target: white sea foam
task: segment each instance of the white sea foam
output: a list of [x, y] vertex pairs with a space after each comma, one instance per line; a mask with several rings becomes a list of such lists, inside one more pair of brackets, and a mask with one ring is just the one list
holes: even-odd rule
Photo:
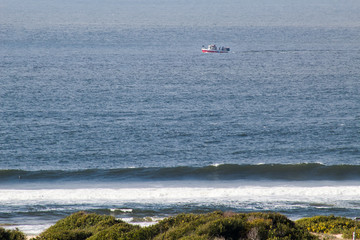
[[[155, 187], [145, 188], [93, 188], [71, 189], [40, 189], [36, 190], [22, 189], [0, 189], [0, 204], [8, 205], [25, 204], [31, 204], [35, 203], [40, 204], [108, 204], [117, 204], [126, 202], [141, 203], [186, 203], [190, 202], [195, 203], [215, 203], [220, 201], [231, 202], [240, 202], [251, 201], [262, 202], [285, 201], [298, 201], [331, 203], [337, 201], [344, 201], [357, 200], [360, 193], [360, 186], [318, 186], [314, 187], [304, 186], [251, 186], [229, 187], [179, 187], [159, 188]], [[130, 211], [127, 208], [120, 211]]]
[[6, 229], [12, 229], [10, 230], [19, 229], [25, 233], [25, 234], [30, 235], [37, 235], [51, 226], [53, 224], [39, 224], [35, 225], [21, 225], [5, 226]]
[[120, 211], [118, 212], [130, 213], [134, 210], [132, 209], [125, 209], [111, 208], [110, 211], [113, 212]]
[[[268, 184], [260, 186], [250, 185], [245, 186], [189, 187], [144, 187], [122, 188], [93, 188], [49, 189], [0, 189], [0, 206], [5, 206], [10, 209], [16, 209], [31, 205], [43, 206], [50, 205], [56, 205], [62, 208], [66, 207], [83, 206], [87, 209], [89, 205], [100, 206], [112, 205], [115, 206], [125, 206], [130, 202], [133, 204], [156, 204], [165, 205], [172, 204], [177, 206], [191, 204], [192, 206], [201, 205], [226, 205], [230, 207], [238, 207], [242, 209], [255, 210], [270, 210], [274, 211], [307, 208], [312, 208], [343, 207], [360, 208], [360, 202], [357, 197], [360, 196], [360, 185], [337, 186], [333, 185], [319, 186], [281, 185], [271, 186]], [[49, 225], [39, 224], [37, 225], [17, 225], [17, 227], [28, 234], [37, 234], [49, 227]], [[152, 221], [144, 221], [134, 222], [132, 215], [127, 216], [120, 216], [122, 220], [143, 226], [147, 226], [155, 223], [158, 221], [152, 217]], [[111, 208], [110, 211], [127, 213], [125, 215], [132, 212], [132, 208]], [[75, 207], [77, 211], [80, 208]]]
[[216, 167], [221, 166], [219, 165], [223, 165], [223, 163], [215, 163], [211, 164], [211, 166]]
[[147, 219], [146, 222], [144, 217], [144, 221], [140, 221], [142, 220], [140, 219], [133, 220], [135, 219], [131, 217], [126, 218], [122, 217], [123, 218], [118, 218], [121, 220], [133, 225], [138, 225], [142, 227], [150, 226], [155, 224], [159, 222], [159, 221], [165, 219], [163, 218], [151, 218], [152, 221], [148, 221]]

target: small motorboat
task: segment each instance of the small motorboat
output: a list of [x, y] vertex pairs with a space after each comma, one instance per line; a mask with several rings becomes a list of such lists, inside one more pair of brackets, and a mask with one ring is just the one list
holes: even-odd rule
[[230, 49], [229, 47], [218, 47], [214, 44], [210, 44], [212, 45], [208, 45], [208, 46], [206, 49], [204, 45], [202, 47], [202, 52], [205, 53], [227, 53], [231, 50]]

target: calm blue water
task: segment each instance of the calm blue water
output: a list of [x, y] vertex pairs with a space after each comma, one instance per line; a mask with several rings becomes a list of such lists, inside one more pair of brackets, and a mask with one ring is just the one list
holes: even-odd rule
[[[306, 1], [298, 4], [285, 1], [226, 1], [220, 5], [214, 1], [111, 1], [4, 1], [0, 3], [0, 224], [11, 224], [29, 233], [38, 233], [59, 219], [75, 211], [84, 210], [113, 215], [128, 221], [143, 222], [137, 218], [151, 217], [155, 220], [182, 212], [208, 212], [216, 209], [238, 211], [279, 211], [293, 219], [322, 214], [331, 214], [350, 217], [359, 216], [360, 212], [360, 53], [360, 2], [348, 1], [346, 5], [337, 1]], [[227, 54], [202, 54], [200, 46], [212, 43], [229, 46], [232, 50]]]

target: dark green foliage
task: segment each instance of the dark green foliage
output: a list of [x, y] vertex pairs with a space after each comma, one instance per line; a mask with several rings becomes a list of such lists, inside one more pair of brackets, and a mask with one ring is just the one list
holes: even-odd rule
[[195, 232], [200, 236], [202, 236], [208, 238], [213, 238], [215, 237], [229, 239], [238, 239], [245, 238], [248, 231], [248, 227], [246, 226], [246, 222], [242, 219], [231, 218], [225, 219], [227, 218], [221, 218], [216, 220], [210, 221], [210, 222], [198, 227]]
[[13, 230], [7, 230], [3, 228], [0, 227], [0, 239], [3, 240], [25, 240], [25, 235], [17, 229]]
[[[300, 239], [305, 240], [319, 239], [309, 233], [312, 232], [330, 234], [337, 234], [342, 233], [344, 238], [352, 238], [352, 234], [355, 224], [354, 220], [342, 217], [328, 216], [317, 216], [309, 218], [300, 219], [295, 222], [280, 214], [274, 213], [242, 213], [222, 212], [218, 211], [213, 213], [203, 214], [180, 214], [176, 216], [167, 218], [149, 227], [141, 227], [118, 220], [111, 216], [105, 216], [80, 212], [71, 215], [61, 220], [37, 237], [36, 240], [150, 240], [239, 240], [295, 240]], [[0, 227], [0, 240], [25, 240], [25, 235], [17, 229], [15, 230], [7, 230]], [[360, 238], [359, 233], [357, 230], [357, 238]], [[360, 230], [360, 225], [356, 228]]]
[[[228, 240], [247, 239], [280, 239], [317, 239], [307, 231], [302, 228], [295, 226], [294, 222], [279, 214], [273, 213], [265, 213], [233, 214], [218, 212], [215, 212], [201, 215], [189, 214], [181, 214], [174, 217], [167, 218], [152, 226], [143, 228], [133, 229], [118, 236], [118, 239], [141, 240], [146, 240], [150, 239], [157, 240], [207, 240], [224, 239]], [[113, 232], [105, 230], [104, 232]]]
[[141, 227], [128, 224], [109, 216], [103, 216], [79, 212], [68, 217], [60, 221], [39, 236], [38, 240], [98, 240], [203, 240], [243, 240], [247, 239], [258, 240], [267, 239], [276, 240], [317, 239], [304, 228], [295, 225], [295, 223], [282, 215], [274, 213], [255, 213], [241, 214], [216, 212], [205, 214], [180, 214], [174, 217], [167, 218], [154, 225], [147, 227]]
[[59, 240], [83, 240], [87, 239], [92, 236], [101, 232], [106, 229], [109, 229], [113, 226], [117, 224], [126, 224], [132, 227], [134, 227], [122, 221], [117, 220], [111, 216], [106, 216], [94, 214], [89, 214], [82, 212], [78, 212], [67, 217], [59, 221], [54, 225], [41, 234], [35, 239], [40, 240], [50, 240], [54, 239]]
[[123, 222], [121, 222], [114, 225], [95, 234], [91, 237], [87, 239], [90, 240], [111, 240], [122, 239], [126, 234], [127, 233], [132, 231], [133, 230], [137, 230], [141, 228], [138, 226], [131, 225]]
[[43, 234], [39, 237], [35, 239], [48, 240], [84, 240], [91, 236], [93, 234], [90, 232], [78, 230], [64, 230], [58, 232], [54, 231], [48, 234]]
[[312, 235], [305, 229], [301, 227], [297, 227], [294, 222], [289, 219], [283, 215], [275, 213], [254, 213], [252, 214], [248, 214], [248, 223], [250, 223], [251, 229], [247, 235], [247, 239], [270, 239], [274, 240], [281, 239], [285, 240], [296, 239], [318, 239]]

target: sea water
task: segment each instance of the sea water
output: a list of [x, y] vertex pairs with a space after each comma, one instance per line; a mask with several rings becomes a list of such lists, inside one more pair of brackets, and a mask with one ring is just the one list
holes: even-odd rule
[[[19, 228], [29, 234], [37, 234], [67, 215], [81, 210], [114, 216], [133, 223], [150, 224], [162, 218], [184, 212], [204, 213], [216, 210], [241, 212], [276, 211], [295, 219], [317, 215], [331, 215], [353, 217], [360, 216], [360, 14], [360, 3], [356, 1], [309, 1], [293, 2], [277, 0], [271, 1], [169, 1], [153, 0], [123, 1], [82, 1], [2, 0], [0, 6], [0, 224]], [[202, 54], [200, 46], [214, 43], [232, 48], [229, 54]]]

